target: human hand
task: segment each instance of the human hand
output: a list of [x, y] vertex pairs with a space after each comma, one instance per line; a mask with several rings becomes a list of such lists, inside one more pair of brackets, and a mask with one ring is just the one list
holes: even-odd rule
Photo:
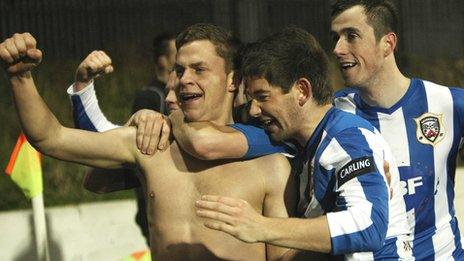
[[204, 195], [200, 200], [196, 201], [197, 215], [208, 219], [203, 223], [208, 228], [228, 233], [238, 239], [248, 243], [260, 242], [264, 240], [265, 229], [263, 229], [266, 218], [260, 214], [245, 200], [220, 196]]
[[9, 77], [22, 76], [28, 73], [40, 63], [42, 59], [42, 52], [35, 47], [37, 43], [34, 37], [29, 33], [15, 33], [13, 36], [7, 39], [0, 44], [0, 61], [2, 65]]
[[158, 150], [164, 151], [169, 145], [169, 139], [171, 132], [171, 123], [168, 117], [158, 112], [151, 110], [146, 109], [142, 109], [133, 114], [129, 120], [125, 125], [128, 126], [134, 126], [137, 128], [136, 141], [138, 149], [144, 154], [152, 155]]
[[111, 73], [114, 70], [111, 59], [104, 51], [94, 51], [88, 55], [81, 63], [78, 67], [76, 71], [74, 89], [75, 92], [79, 91], [83, 89], [94, 79], [102, 75]]

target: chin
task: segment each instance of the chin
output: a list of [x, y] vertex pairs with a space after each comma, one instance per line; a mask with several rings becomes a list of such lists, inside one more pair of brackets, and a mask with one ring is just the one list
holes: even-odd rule
[[194, 110], [183, 110], [185, 120], [189, 122], [197, 122], [201, 120], [201, 116], [199, 112]]
[[276, 132], [278, 133], [269, 133], [269, 135], [273, 141], [280, 142], [284, 141], [285, 139], [284, 135], [280, 132]]

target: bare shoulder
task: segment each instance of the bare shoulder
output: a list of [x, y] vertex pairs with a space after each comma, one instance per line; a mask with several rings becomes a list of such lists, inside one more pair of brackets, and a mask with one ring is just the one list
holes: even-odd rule
[[287, 179], [291, 172], [291, 166], [288, 160], [284, 155], [277, 153], [257, 158], [254, 160], [259, 168], [261, 169], [264, 174], [267, 181], [270, 181], [274, 179]]
[[290, 169], [290, 164], [287, 158], [283, 155], [279, 153], [273, 153], [275, 154], [271, 154], [260, 157], [255, 159], [257, 165], [258, 163], [262, 168], [269, 169]]

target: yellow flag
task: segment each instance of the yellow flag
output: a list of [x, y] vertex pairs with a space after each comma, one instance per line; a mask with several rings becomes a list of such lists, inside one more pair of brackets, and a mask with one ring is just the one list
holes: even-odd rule
[[40, 158], [40, 153], [35, 150], [28, 142], [23, 133], [19, 137], [12, 153], [8, 164], [5, 171], [22, 190], [26, 197], [30, 199], [43, 192], [42, 176], [42, 172]]

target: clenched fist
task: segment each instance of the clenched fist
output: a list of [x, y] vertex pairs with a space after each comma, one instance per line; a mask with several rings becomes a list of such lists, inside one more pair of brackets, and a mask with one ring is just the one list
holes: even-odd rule
[[88, 55], [81, 63], [78, 68], [76, 72], [75, 81], [75, 91], [83, 88], [89, 84], [92, 80], [102, 75], [107, 74], [113, 72], [113, 68], [111, 58], [103, 51], [94, 51]]
[[38, 65], [42, 59], [42, 52], [36, 48], [36, 41], [34, 37], [29, 33], [21, 33], [23, 34], [16, 33], [12, 37], [7, 39], [0, 44], [0, 55], [1, 63], [3, 67], [9, 76], [17, 76], [28, 72]]

